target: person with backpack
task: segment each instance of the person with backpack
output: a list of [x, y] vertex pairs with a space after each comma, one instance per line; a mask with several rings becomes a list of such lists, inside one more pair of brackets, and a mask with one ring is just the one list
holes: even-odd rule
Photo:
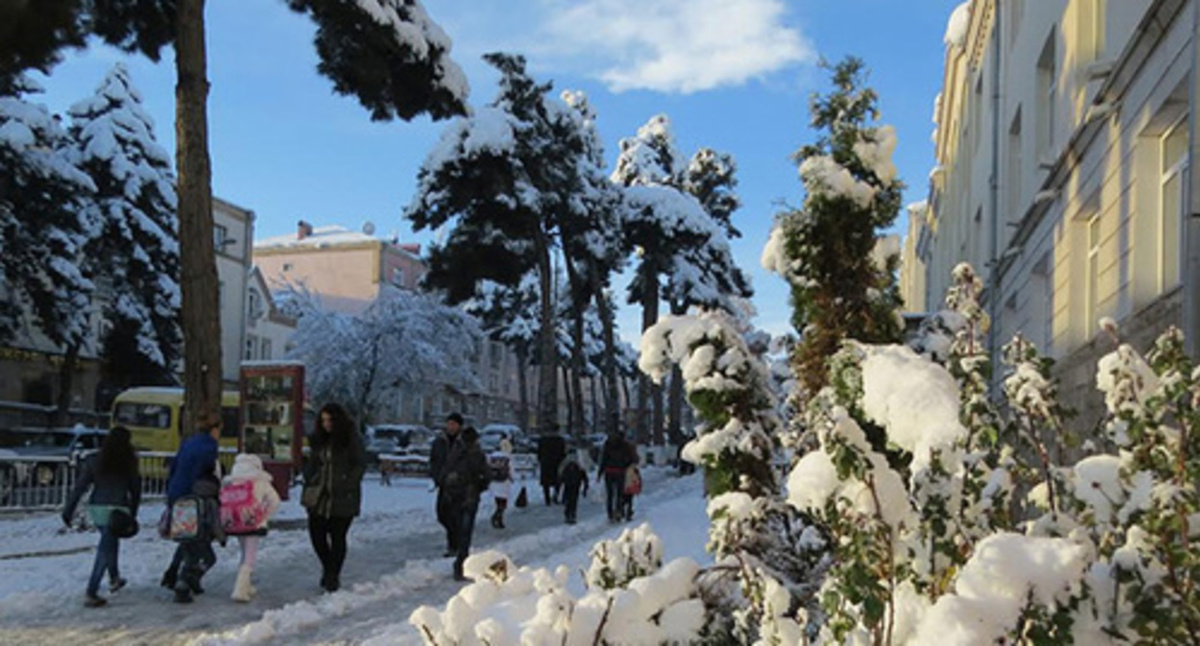
[[[179, 542], [170, 565], [159, 584], [173, 590], [175, 603], [191, 603], [195, 594], [202, 594], [201, 580], [205, 572], [215, 565], [217, 558], [211, 544], [213, 538], [223, 541], [216, 512], [220, 483], [217, 473], [218, 443], [222, 426], [220, 415], [206, 414], [199, 421], [199, 430], [184, 440], [170, 466], [167, 484], [167, 507], [173, 538]], [[186, 535], [176, 532], [176, 521], [185, 517], [194, 526], [193, 531]]]
[[468, 426], [463, 430], [461, 439], [452, 445], [442, 471], [441, 487], [447, 500], [452, 518], [456, 520], [453, 542], [457, 549], [453, 566], [453, 578], [458, 581], [465, 581], [463, 565], [469, 553], [475, 520], [481, 495], [488, 487], [491, 480], [486, 457], [479, 444], [477, 430]]
[[603, 480], [605, 484], [606, 504], [609, 521], [614, 523], [622, 521], [626, 514], [625, 483], [627, 470], [635, 461], [631, 445], [618, 433], [613, 433], [608, 437], [603, 446], [597, 472], [597, 481]]
[[562, 487], [562, 498], [564, 506], [564, 516], [567, 524], [575, 524], [577, 520], [577, 511], [581, 488], [585, 496], [588, 485], [588, 478], [587, 473], [581, 463], [581, 458], [578, 451], [573, 450], [564, 461], [560, 470], [559, 477]]
[[499, 443], [498, 450], [491, 453], [488, 457], [489, 468], [492, 480], [489, 488], [493, 495], [495, 508], [491, 518], [492, 526], [497, 529], [505, 529], [504, 516], [510, 495], [513, 481], [512, 461], [512, 443], [505, 437]]
[[131, 536], [129, 532], [137, 529], [136, 519], [141, 497], [141, 481], [136, 453], [131, 443], [129, 430], [121, 425], [110, 430], [97, 454], [90, 457], [84, 465], [76, 484], [65, 504], [62, 515], [64, 523], [70, 528], [78, 501], [90, 487], [91, 495], [87, 504], [88, 513], [100, 536], [91, 574], [86, 587], [84, 606], [99, 607], [106, 605], [107, 600], [98, 594], [100, 583], [106, 571], [109, 577], [109, 590], [115, 593], [126, 585], [127, 581], [120, 576], [118, 563], [120, 538]]
[[308, 512], [308, 529], [311, 543], [322, 565], [321, 588], [330, 593], [340, 590], [340, 577], [347, 552], [347, 534], [354, 519], [361, 511], [361, 485], [367, 462], [363, 439], [344, 409], [339, 404], [329, 403], [320, 409], [318, 429], [310, 439], [311, 453], [304, 480], [301, 502]]
[[260, 540], [266, 535], [268, 522], [281, 505], [280, 497], [272, 483], [272, 476], [264, 470], [260, 456], [244, 453], [236, 456], [231, 472], [224, 480], [220, 495], [220, 515], [224, 532], [237, 537], [241, 553], [241, 558], [234, 588], [231, 597], [234, 601], [247, 602], [256, 594], [252, 581]]

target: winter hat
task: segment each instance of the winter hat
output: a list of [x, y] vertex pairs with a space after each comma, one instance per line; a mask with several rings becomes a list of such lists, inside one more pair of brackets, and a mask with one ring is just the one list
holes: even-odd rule
[[499, 441], [499, 448], [501, 451], [511, 453], [513, 448], [511, 442], [506, 438]]
[[255, 477], [259, 477], [259, 474], [265, 474], [269, 478], [270, 476], [264, 471], [262, 461], [258, 455], [242, 453], [237, 455], [229, 476], [236, 478]]
[[465, 422], [462, 415], [456, 412], [452, 412], [447, 416], [446, 421], [449, 422], [455, 422], [461, 425]]

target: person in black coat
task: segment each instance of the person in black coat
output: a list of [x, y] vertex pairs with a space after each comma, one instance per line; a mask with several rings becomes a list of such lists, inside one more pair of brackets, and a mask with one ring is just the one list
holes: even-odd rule
[[559, 477], [559, 469], [566, 456], [566, 442], [564, 437], [553, 431], [539, 438], [537, 454], [540, 470], [540, 483], [543, 489], [545, 504], [548, 505], [558, 503], [560, 486]]
[[459, 441], [463, 422], [462, 416], [455, 411], [447, 415], [445, 431], [433, 441], [430, 452], [430, 476], [437, 490], [435, 509], [437, 520], [445, 530], [447, 546], [443, 556], [455, 556], [458, 551], [454, 538], [458, 522], [442, 485], [445, 465], [451, 449]]
[[453, 528], [452, 540], [456, 550], [453, 572], [455, 580], [466, 580], [463, 573], [463, 565], [469, 553], [475, 520], [482, 492], [487, 490], [491, 480], [487, 459], [478, 442], [478, 434], [473, 427], [466, 427], [462, 432], [462, 437], [452, 444], [441, 472], [439, 490], [445, 496], [451, 517], [457, 521]]
[[562, 487], [562, 498], [564, 505], [564, 516], [567, 524], [575, 524], [577, 520], [577, 508], [581, 490], [586, 495], [588, 480], [587, 473], [581, 465], [577, 456], [574, 452], [563, 462], [560, 472], [560, 480]]
[[605, 484], [607, 512], [610, 522], [618, 522], [626, 516], [627, 502], [624, 490], [627, 468], [635, 463], [636, 457], [629, 443], [619, 434], [610, 434], [602, 449], [598, 468], [597, 481], [603, 480]]
[[361, 512], [361, 484], [366, 466], [366, 456], [362, 437], [343, 408], [335, 403], [328, 403], [319, 412], [319, 427], [310, 439], [311, 452], [300, 503], [307, 509], [310, 541], [322, 565], [321, 587], [328, 592], [336, 592], [340, 587], [340, 576], [347, 552], [347, 535], [354, 518]]
[[110, 591], [115, 592], [126, 585], [126, 580], [119, 575], [119, 538], [114, 532], [110, 521], [114, 513], [125, 513], [136, 519], [141, 497], [141, 481], [136, 454], [130, 440], [130, 432], [124, 426], [117, 426], [110, 431], [104, 441], [100, 452], [87, 461], [73, 490], [66, 501], [62, 516], [64, 523], [70, 528], [76, 507], [84, 492], [92, 490], [88, 503], [89, 514], [101, 536], [86, 589], [85, 606], [98, 608], [108, 602], [97, 594], [104, 574], [108, 572]]

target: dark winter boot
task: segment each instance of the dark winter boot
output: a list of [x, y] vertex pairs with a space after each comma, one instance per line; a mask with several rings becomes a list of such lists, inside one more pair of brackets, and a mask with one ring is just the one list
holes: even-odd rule
[[177, 571], [174, 567], [164, 572], [160, 581], [160, 586], [169, 589], [174, 589], [177, 581]]
[[174, 593], [173, 602], [178, 603], [192, 603], [194, 599], [190, 587], [184, 582], [180, 582], [174, 589]]

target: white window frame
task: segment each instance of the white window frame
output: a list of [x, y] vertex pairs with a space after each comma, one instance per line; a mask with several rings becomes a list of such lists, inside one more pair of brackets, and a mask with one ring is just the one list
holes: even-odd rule
[[[1157, 256], [1156, 260], [1158, 289], [1161, 294], [1180, 282], [1181, 257], [1180, 238], [1182, 224], [1187, 207], [1187, 191], [1188, 163], [1187, 146], [1182, 147], [1178, 158], [1174, 160], [1166, 160], [1167, 143], [1171, 136], [1180, 133], [1187, 140], [1187, 115], [1185, 114], [1166, 130], [1159, 140], [1159, 151], [1160, 179], [1158, 196], [1159, 202], [1156, 237]], [[1168, 213], [1168, 185], [1173, 181], [1177, 182], [1176, 209], [1174, 213]], [[1169, 251], [1173, 247], [1173, 253]]]
[[1098, 330], [1099, 274], [1099, 254], [1101, 246], [1101, 215], [1097, 213], [1086, 219], [1087, 262], [1085, 276], [1086, 283], [1085, 292], [1085, 331], [1087, 339], [1091, 339]]

